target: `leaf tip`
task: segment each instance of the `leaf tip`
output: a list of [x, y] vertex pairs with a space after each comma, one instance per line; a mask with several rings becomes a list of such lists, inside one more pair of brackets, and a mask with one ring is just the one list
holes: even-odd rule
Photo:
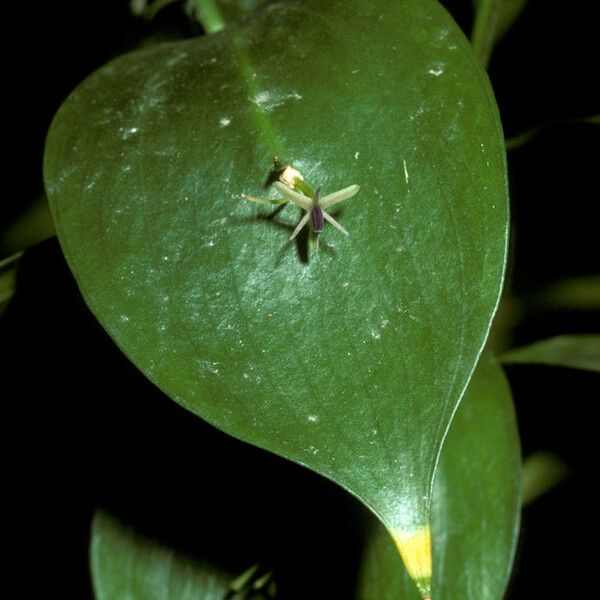
[[429, 524], [418, 529], [410, 531], [396, 529], [392, 529], [390, 532], [407, 570], [409, 574], [414, 581], [420, 593], [424, 600], [431, 600], [432, 555], [431, 546], [431, 528]]

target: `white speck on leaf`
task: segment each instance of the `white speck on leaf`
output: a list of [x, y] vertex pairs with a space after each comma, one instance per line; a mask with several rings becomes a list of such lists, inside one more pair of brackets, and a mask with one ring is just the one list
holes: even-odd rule
[[96, 183], [96, 180], [94, 179], [88, 183], [85, 187], [85, 191], [89, 191], [92, 190]]
[[121, 136], [121, 140], [126, 140], [130, 138], [139, 132], [139, 128], [137, 127], [123, 128], [123, 127], [119, 129]]
[[420, 106], [415, 112], [415, 113], [409, 116], [410, 120], [414, 120], [418, 117], [422, 115], [425, 111], [425, 107], [424, 106]]
[[438, 77], [444, 72], [444, 68], [441, 66], [438, 67], [429, 69], [428, 73], [436, 77]]
[[229, 125], [230, 125], [232, 119], [229, 117], [222, 117], [219, 121], [220, 126], [222, 127], [226, 127]]
[[314, 423], [318, 421], [319, 419], [317, 415], [311, 414], [312, 415], [308, 415], [307, 419], [309, 420], [307, 421]]
[[[222, 217], [218, 219], [216, 219], [207, 224], [207, 227], [221, 227], [225, 225], [227, 221], [227, 217]], [[188, 200], [187, 196], [185, 199]], [[237, 198], [237, 195], [234, 196]]]
[[355, 152], [354, 156], [355, 160], [358, 160], [360, 155], [360, 152], [358, 151], [356, 152]]
[[270, 101], [271, 96], [269, 92], [263, 91], [255, 95], [251, 101], [261, 108], [265, 108]]
[[215, 375], [219, 373], [219, 371], [218, 367], [219, 363], [217, 362], [206, 360], [200, 360], [199, 363], [202, 369], [207, 371], [210, 373]]
[[255, 104], [263, 111], [270, 111], [279, 106], [283, 105], [286, 101], [291, 99], [298, 100], [302, 99], [302, 96], [296, 91], [287, 94], [280, 92], [272, 92], [265, 90], [258, 93], [250, 100]]
[[408, 186], [409, 182], [409, 177], [406, 160], [404, 158], [403, 162], [404, 172], [405, 177], [405, 181]]
[[180, 52], [180, 53], [173, 57], [167, 60], [166, 64], [169, 68], [170, 67], [174, 66], [186, 58], [187, 58], [187, 53], [185, 52]]

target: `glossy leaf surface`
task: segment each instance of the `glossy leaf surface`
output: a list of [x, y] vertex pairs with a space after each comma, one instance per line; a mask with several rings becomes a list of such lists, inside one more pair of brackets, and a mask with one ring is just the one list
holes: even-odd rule
[[[62, 247], [89, 306], [120, 347], [145, 374], [176, 401], [228, 433], [307, 466], [339, 483], [365, 502], [384, 521], [401, 546], [428, 531], [433, 467], [447, 428], [484, 343], [502, 284], [507, 230], [507, 199], [503, 139], [492, 91], [465, 38], [443, 9], [433, 1], [368, 2], [307, 0], [272, 3], [216, 35], [138, 51], [111, 62], [81, 84], [58, 112], [48, 137], [45, 160], [45, 183]], [[321, 184], [325, 195], [356, 182], [362, 190], [333, 214], [350, 233], [348, 238], [328, 225], [322, 235], [320, 253], [308, 252], [306, 236], [287, 242], [300, 216], [297, 206], [274, 211], [241, 200], [240, 193], [261, 195], [274, 153], [294, 164], [314, 190]], [[414, 576], [427, 579], [429, 566], [421, 573], [407, 558]]]
[[[434, 555], [434, 597], [449, 599], [480, 598], [484, 600], [500, 600], [505, 589], [515, 548], [520, 510], [521, 467], [518, 436], [510, 392], [501, 370], [488, 355], [484, 355], [453, 421], [442, 451], [434, 486], [433, 509]], [[173, 600], [196, 598], [223, 598], [235, 576], [217, 561], [193, 560], [192, 555], [174, 551], [168, 544], [151, 540], [100, 511], [94, 519], [90, 552], [93, 579], [97, 600], [126, 598], [136, 600], [158, 597]], [[415, 587], [401, 563], [389, 534], [368, 512], [369, 519], [363, 525], [367, 548], [362, 560], [356, 593], [350, 596], [358, 600], [406, 600], [418, 597]], [[292, 580], [313, 579], [313, 598], [324, 597], [319, 583], [305, 565], [294, 563], [294, 553], [285, 547], [271, 550]], [[223, 536], [232, 538], [237, 527], [230, 521], [228, 508], [221, 512], [213, 513], [207, 511], [204, 517], [222, 523]], [[236, 516], [245, 523], [252, 519], [252, 509], [243, 505]], [[198, 475], [214, 495], [218, 492], [200, 466]], [[349, 515], [342, 510], [332, 513], [331, 518], [343, 520]], [[279, 527], [277, 521], [261, 525], [265, 531]], [[270, 491], [258, 489], [252, 492], [260, 497]], [[186, 495], [188, 482], [178, 490]], [[206, 545], [204, 540], [198, 540], [198, 550]], [[341, 600], [351, 597], [344, 594], [337, 597]], [[346, 569], [348, 578], [354, 575]], [[289, 597], [283, 592], [281, 599]]]
[[[489, 354], [484, 354], [455, 416], [442, 450], [433, 488], [433, 554], [434, 564], [433, 597], [454, 600], [476, 598], [480, 600], [498, 600], [503, 597], [508, 581], [517, 541], [521, 506], [521, 459], [517, 425], [509, 386], [500, 367]], [[403, 600], [419, 598], [408, 575], [401, 567], [394, 545], [385, 529], [379, 526], [372, 534], [367, 549], [360, 578], [358, 600]]]
[[229, 583], [234, 578], [231, 574], [204, 562], [176, 552], [166, 546], [145, 537], [104, 512], [98, 511], [94, 517], [91, 533], [90, 552], [90, 561], [95, 600], [223, 600], [229, 589]]

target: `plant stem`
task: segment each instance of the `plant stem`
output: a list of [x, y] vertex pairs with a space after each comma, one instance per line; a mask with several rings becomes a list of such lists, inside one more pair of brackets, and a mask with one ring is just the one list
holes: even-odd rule
[[477, 5], [471, 37], [473, 48], [479, 59], [482, 66], [487, 70], [496, 37], [497, 24], [500, 8], [501, 0], [481, 0]]
[[[245, 83], [250, 99], [256, 99], [259, 97], [260, 91], [255, 79], [255, 72], [246, 51], [239, 42], [236, 33], [233, 36], [233, 50], [238, 61], [240, 73]], [[272, 156], [283, 156], [283, 149], [278, 141], [278, 137], [271, 122], [266, 115], [255, 106], [252, 106], [252, 115], [259, 130]]]
[[[217, 4], [216, 0], [190, 0], [190, 4], [193, 8], [195, 16], [208, 34], [215, 33], [224, 29], [226, 25], [225, 21]], [[238, 61], [241, 75], [247, 88], [250, 98], [256, 98], [260, 92], [254, 79], [255, 73], [247, 54], [238, 41], [235, 31], [232, 36], [233, 50]], [[262, 134], [265, 142], [273, 156], [282, 155], [282, 149], [278, 142], [277, 137], [270, 122], [264, 114], [254, 108], [252, 112], [258, 128]]]
[[225, 22], [218, 6], [215, 0], [192, 0], [192, 4], [197, 18], [200, 22], [208, 34], [220, 31], [225, 28]]

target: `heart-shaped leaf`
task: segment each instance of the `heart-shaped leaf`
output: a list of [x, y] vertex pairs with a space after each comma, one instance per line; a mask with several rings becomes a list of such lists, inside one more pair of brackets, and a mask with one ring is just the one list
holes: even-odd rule
[[[123, 351], [157, 385], [178, 402], [230, 434], [303, 464], [339, 483], [365, 502], [387, 525], [425, 597], [430, 593], [429, 518], [433, 470], [444, 435], [483, 345], [497, 303], [503, 276], [507, 229], [507, 196], [503, 138], [491, 89], [466, 40], [436, 1], [293, 1], [272, 3], [216, 35], [139, 51], [111, 62], [80, 85], [59, 111], [49, 133], [45, 158], [46, 185], [61, 245], [89, 306]], [[323, 184], [323, 195], [355, 183], [362, 187], [336, 217], [351, 234], [347, 238], [328, 225], [318, 254], [307, 250], [306, 236], [290, 244], [287, 239], [300, 218], [296, 206], [274, 211], [240, 200], [240, 193], [260, 195], [274, 153], [292, 163], [312, 189]]]

